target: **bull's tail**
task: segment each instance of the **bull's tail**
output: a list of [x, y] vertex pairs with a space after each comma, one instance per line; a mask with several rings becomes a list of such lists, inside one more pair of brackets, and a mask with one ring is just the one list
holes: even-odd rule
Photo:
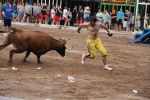
[[5, 33], [5, 31], [0, 31], [0, 33]]
[[[11, 44], [10, 37], [10, 35], [8, 35], [5, 39], [3, 43], [1, 44], [0, 45], [0, 50], [1, 50]], [[9, 29], [13, 30], [13, 34], [15, 34], [16, 30], [15, 28], [11, 28]], [[2, 31], [0, 31], [0, 32], [4, 32]], [[12, 32], [11, 31], [11, 33], [12, 33]]]
[[20, 29], [15, 28], [11, 28], [9, 29], [13, 30], [14, 33], [18, 32], [22, 32], [22, 30]]
[[16, 33], [16, 28], [10, 28], [12, 31], [13, 29], [13, 33]]

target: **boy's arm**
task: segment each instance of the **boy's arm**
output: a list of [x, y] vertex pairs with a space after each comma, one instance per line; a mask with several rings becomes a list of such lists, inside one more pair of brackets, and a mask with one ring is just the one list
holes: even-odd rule
[[89, 25], [89, 23], [82, 23], [84, 24], [80, 24], [78, 28], [77, 32], [80, 33], [80, 29], [83, 27], [88, 27]]
[[111, 37], [113, 35], [106, 26], [104, 26], [101, 22], [99, 25], [100, 27], [105, 29], [108, 33], [107, 35]]

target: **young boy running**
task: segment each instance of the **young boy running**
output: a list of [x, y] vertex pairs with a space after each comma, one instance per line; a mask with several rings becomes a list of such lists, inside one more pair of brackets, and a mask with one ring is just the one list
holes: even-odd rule
[[89, 22], [81, 24], [79, 27], [77, 32], [80, 33], [80, 29], [83, 27], [86, 27], [88, 30], [88, 35], [86, 41], [89, 53], [86, 55], [87, 54], [82, 54], [82, 58], [81, 62], [83, 65], [86, 58], [91, 58], [91, 59], [95, 58], [96, 54], [95, 48], [99, 51], [102, 56], [103, 63], [104, 65], [104, 69], [109, 70], [110, 70], [114, 69], [108, 66], [106, 57], [107, 53], [99, 37], [98, 36], [98, 32], [100, 28], [103, 28], [109, 33], [106, 35], [111, 36], [114, 34], [110, 33], [110, 32], [102, 23], [98, 22], [97, 21], [95, 16], [91, 16]]

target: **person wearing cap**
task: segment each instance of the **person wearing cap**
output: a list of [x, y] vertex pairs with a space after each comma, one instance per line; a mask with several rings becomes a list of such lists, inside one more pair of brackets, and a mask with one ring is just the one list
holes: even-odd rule
[[96, 49], [99, 51], [102, 56], [103, 63], [104, 65], [104, 69], [108, 70], [112, 70], [114, 68], [109, 67], [107, 63], [107, 59], [106, 58], [107, 54], [106, 50], [103, 45], [99, 37], [98, 38], [99, 29], [102, 28], [103, 28], [109, 33], [106, 35], [111, 36], [114, 34], [110, 33], [110, 32], [102, 23], [98, 22], [95, 16], [91, 16], [89, 20], [89, 22], [81, 24], [80, 25], [77, 31], [79, 33], [80, 33], [80, 29], [83, 27], [86, 27], [88, 29], [88, 33], [87, 31], [88, 35], [86, 41], [87, 47], [89, 52], [86, 54], [82, 54], [81, 62], [83, 65], [86, 58], [94, 59], [96, 55]]
[[84, 22], [88, 22], [89, 20], [90, 15], [91, 11], [90, 13], [90, 8], [89, 7], [85, 7], [84, 14]]

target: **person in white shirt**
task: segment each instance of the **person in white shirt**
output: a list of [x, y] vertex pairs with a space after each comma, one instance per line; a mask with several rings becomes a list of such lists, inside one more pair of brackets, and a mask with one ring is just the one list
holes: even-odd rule
[[33, 20], [31, 21], [35, 21], [36, 17], [36, 11], [38, 8], [37, 4], [35, 2], [32, 7], [33, 9], [33, 13], [32, 18]]
[[68, 10], [67, 12], [67, 7], [65, 5], [65, 9], [63, 11], [63, 15], [62, 19], [65, 20], [66, 20], [67, 14]]
[[24, 22], [25, 18], [26, 18], [27, 23], [29, 23], [29, 19], [31, 15], [32, 6], [27, 3], [29, 2], [26, 2], [24, 14], [23, 20], [20, 22]]

